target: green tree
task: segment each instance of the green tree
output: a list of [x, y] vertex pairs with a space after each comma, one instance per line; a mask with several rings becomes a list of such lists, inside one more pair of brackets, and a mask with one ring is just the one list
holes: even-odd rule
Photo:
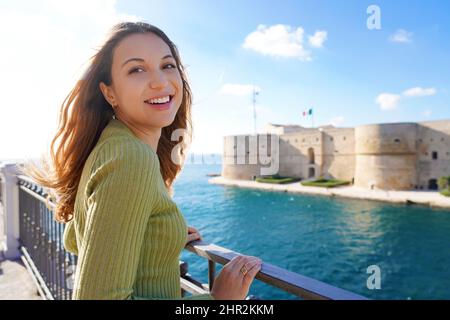
[[440, 190], [450, 189], [450, 176], [444, 176], [438, 179], [438, 185]]

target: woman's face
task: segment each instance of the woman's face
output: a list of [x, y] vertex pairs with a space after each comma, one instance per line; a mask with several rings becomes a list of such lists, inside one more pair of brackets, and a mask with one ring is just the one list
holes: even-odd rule
[[114, 51], [112, 67], [112, 84], [108, 87], [102, 82], [100, 88], [109, 103], [116, 106], [115, 110], [116, 118], [132, 124], [142, 129], [160, 129], [172, 123], [179, 108], [183, 97], [183, 86], [182, 79], [169, 47], [163, 40], [153, 33], [129, 35], [120, 42]]

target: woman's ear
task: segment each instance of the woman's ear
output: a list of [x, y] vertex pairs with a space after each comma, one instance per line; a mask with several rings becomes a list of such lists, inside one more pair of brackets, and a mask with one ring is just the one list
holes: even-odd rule
[[116, 105], [114, 97], [114, 94], [112, 93], [112, 89], [107, 86], [102, 82], [99, 83], [99, 88], [101, 91], [105, 99], [111, 106], [115, 106]]

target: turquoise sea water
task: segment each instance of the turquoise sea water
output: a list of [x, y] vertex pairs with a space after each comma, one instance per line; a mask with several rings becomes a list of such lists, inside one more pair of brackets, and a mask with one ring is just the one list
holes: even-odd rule
[[[267, 262], [289, 270], [374, 299], [450, 299], [450, 211], [430, 209], [426, 207], [395, 205], [379, 202], [343, 199], [219, 186], [208, 184], [206, 173], [220, 173], [221, 165], [186, 165], [175, 184], [175, 200], [189, 224], [200, 230], [204, 240], [248, 255], [258, 256]], [[255, 280], [249, 292], [263, 299], [297, 299], [297, 297]], [[207, 284], [207, 261], [185, 250], [180, 259], [188, 262], [190, 274]], [[381, 270], [381, 290], [369, 290], [366, 284], [368, 276], [367, 267], [371, 265], [378, 265]], [[221, 265], [216, 266], [217, 271], [221, 271]]]

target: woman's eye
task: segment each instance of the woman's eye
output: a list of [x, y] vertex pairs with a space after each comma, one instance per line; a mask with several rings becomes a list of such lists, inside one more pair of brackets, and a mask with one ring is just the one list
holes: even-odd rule
[[131, 69], [129, 73], [130, 74], [135, 72], [140, 69], [141, 70], [143, 69], [139, 67], [137, 67], [132, 69]]
[[[167, 69], [176, 69], [176, 65], [175, 65], [171, 63], [170, 63], [166, 65], [162, 68]], [[132, 68], [129, 72], [129, 74], [135, 73], [138, 70], [143, 70], [143, 68], [139, 67], [134, 67], [136, 68]]]
[[[165, 64], [165, 68], [166, 68], [172, 69], [177, 67], [173, 64], [171, 63], [170, 63], [166, 65]], [[170, 68], [169, 67], [170, 65]]]

